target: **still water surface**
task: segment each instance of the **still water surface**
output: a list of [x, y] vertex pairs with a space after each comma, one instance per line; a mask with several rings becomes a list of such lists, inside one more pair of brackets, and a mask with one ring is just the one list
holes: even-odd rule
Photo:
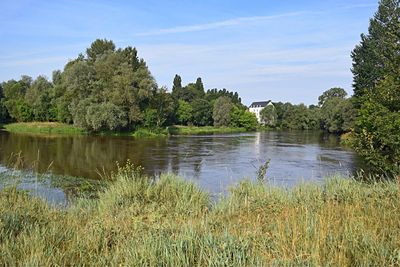
[[137, 166], [142, 166], [147, 174], [157, 177], [160, 173], [171, 172], [194, 181], [211, 193], [219, 193], [225, 191], [227, 187], [245, 178], [255, 179], [255, 174], [259, 166], [269, 159], [271, 160], [267, 174], [269, 181], [276, 184], [290, 187], [302, 181], [322, 181], [324, 177], [336, 174], [350, 175], [359, 167], [359, 161], [355, 153], [340, 146], [338, 137], [318, 132], [292, 131], [290, 132], [266, 132], [197, 136], [173, 136], [165, 138], [137, 139], [130, 137], [92, 136], [67, 136], [53, 135], [49, 136], [0, 132], [0, 167], [4, 167], [11, 163], [10, 156], [19, 153], [24, 162], [25, 168], [29, 168], [34, 162], [38, 162], [36, 168], [41, 172], [50, 171], [54, 174], [58, 174], [99, 179], [99, 172], [116, 170], [116, 162], [124, 163], [128, 159]]

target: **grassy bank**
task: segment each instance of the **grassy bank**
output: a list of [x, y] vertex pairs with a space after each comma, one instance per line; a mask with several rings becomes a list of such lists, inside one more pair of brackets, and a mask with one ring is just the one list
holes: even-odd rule
[[302, 185], [290, 190], [270, 188], [258, 183], [244, 182], [232, 189], [228, 197], [213, 204], [208, 195], [197, 187], [172, 175], [164, 175], [156, 182], [141, 176], [127, 166], [113, 176], [114, 181], [93, 200], [80, 199], [71, 207], [61, 210], [51, 207], [42, 201], [12, 188], [0, 192], [0, 266], [48, 266], [53, 265], [120, 266], [258, 266], [279, 265], [383, 266], [398, 265], [400, 260], [400, 186], [394, 182], [383, 182], [367, 184], [350, 180], [334, 179], [322, 186], [314, 185]]
[[197, 127], [195, 126], [170, 126], [172, 127], [168, 127], [168, 132], [173, 135], [190, 135], [211, 134], [233, 133], [245, 132], [248, 131], [244, 128], [221, 127], [207, 126]]
[[[140, 128], [134, 131], [101, 131], [93, 134], [101, 135], [122, 136], [147, 137], [159, 137], [171, 135], [191, 135], [233, 133], [246, 132], [245, 128], [218, 127], [208, 126], [199, 127], [193, 126], [170, 126], [166, 128], [156, 128], [152, 129], [146, 128]], [[0, 125], [0, 127], [10, 132], [33, 133], [56, 134], [89, 134], [86, 130], [71, 125], [54, 122], [30, 122], [28, 123], [15, 123]]]
[[84, 129], [78, 128], [71, 125], [61, 123], [53, 122], [29, 122], [25, 123], [14, 123], [2, 125], [4, 129], [10, 132], [35, 133], [40, 133], [61, 134], [85, 134], [86, 132]]

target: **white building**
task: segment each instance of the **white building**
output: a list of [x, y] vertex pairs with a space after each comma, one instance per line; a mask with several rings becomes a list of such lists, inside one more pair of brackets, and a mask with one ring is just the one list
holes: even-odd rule
[[273, 103], [269, 100], [270, 101], [253, 102], [249, 107], [249, 111], [255, 114], [259, 123], [262, 123], [260, 114], [261, 110], [263, 110], [266, 106], [273, 105]]

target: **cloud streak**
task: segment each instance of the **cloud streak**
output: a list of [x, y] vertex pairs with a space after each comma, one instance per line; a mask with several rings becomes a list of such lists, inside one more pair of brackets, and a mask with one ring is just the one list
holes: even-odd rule
[[276, 15], [266, 16], [261, 16], [241, 17], [220, 21], [208, 23], [191, 25], [166, 28], [145, 32], [139, 33], [135, 36], [152, 36], [169, 34], [184, 33], [195, 32], [199, 31], [212, 30], [227, 27], [250, 23], [259, 22], [264, 22], [278, 19], [282, 18], [299, 16], [304, 14], [304, 12], [294, 12], [290, 13], [285, 13]]

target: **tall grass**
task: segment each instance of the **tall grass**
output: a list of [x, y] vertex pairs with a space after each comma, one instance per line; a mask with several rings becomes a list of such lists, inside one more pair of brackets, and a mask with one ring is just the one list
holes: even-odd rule
[[343, 266], [398, 266], [400, 262], [400, 192], [397, 182], [362, 183], [357, 181], [335, 178], [328, 181], [323, 185], [303, 184], [289, 190], [269, 187], [259, 182], [245, 181], [233, 188], [228, 196], [214, 204], [207, 194], [191, 183], [169, 174], [163, 175], [157, 180], [146, 178], [138, 170], [129, 166], [120, 169], [112, 178], [110, 184], [98, 193], [98, 199], [80, 199], [67, 209], [59, 210], [12, 187], [0, 192], [0, 266], [71, 266], [257, 266], [280, 265]]

